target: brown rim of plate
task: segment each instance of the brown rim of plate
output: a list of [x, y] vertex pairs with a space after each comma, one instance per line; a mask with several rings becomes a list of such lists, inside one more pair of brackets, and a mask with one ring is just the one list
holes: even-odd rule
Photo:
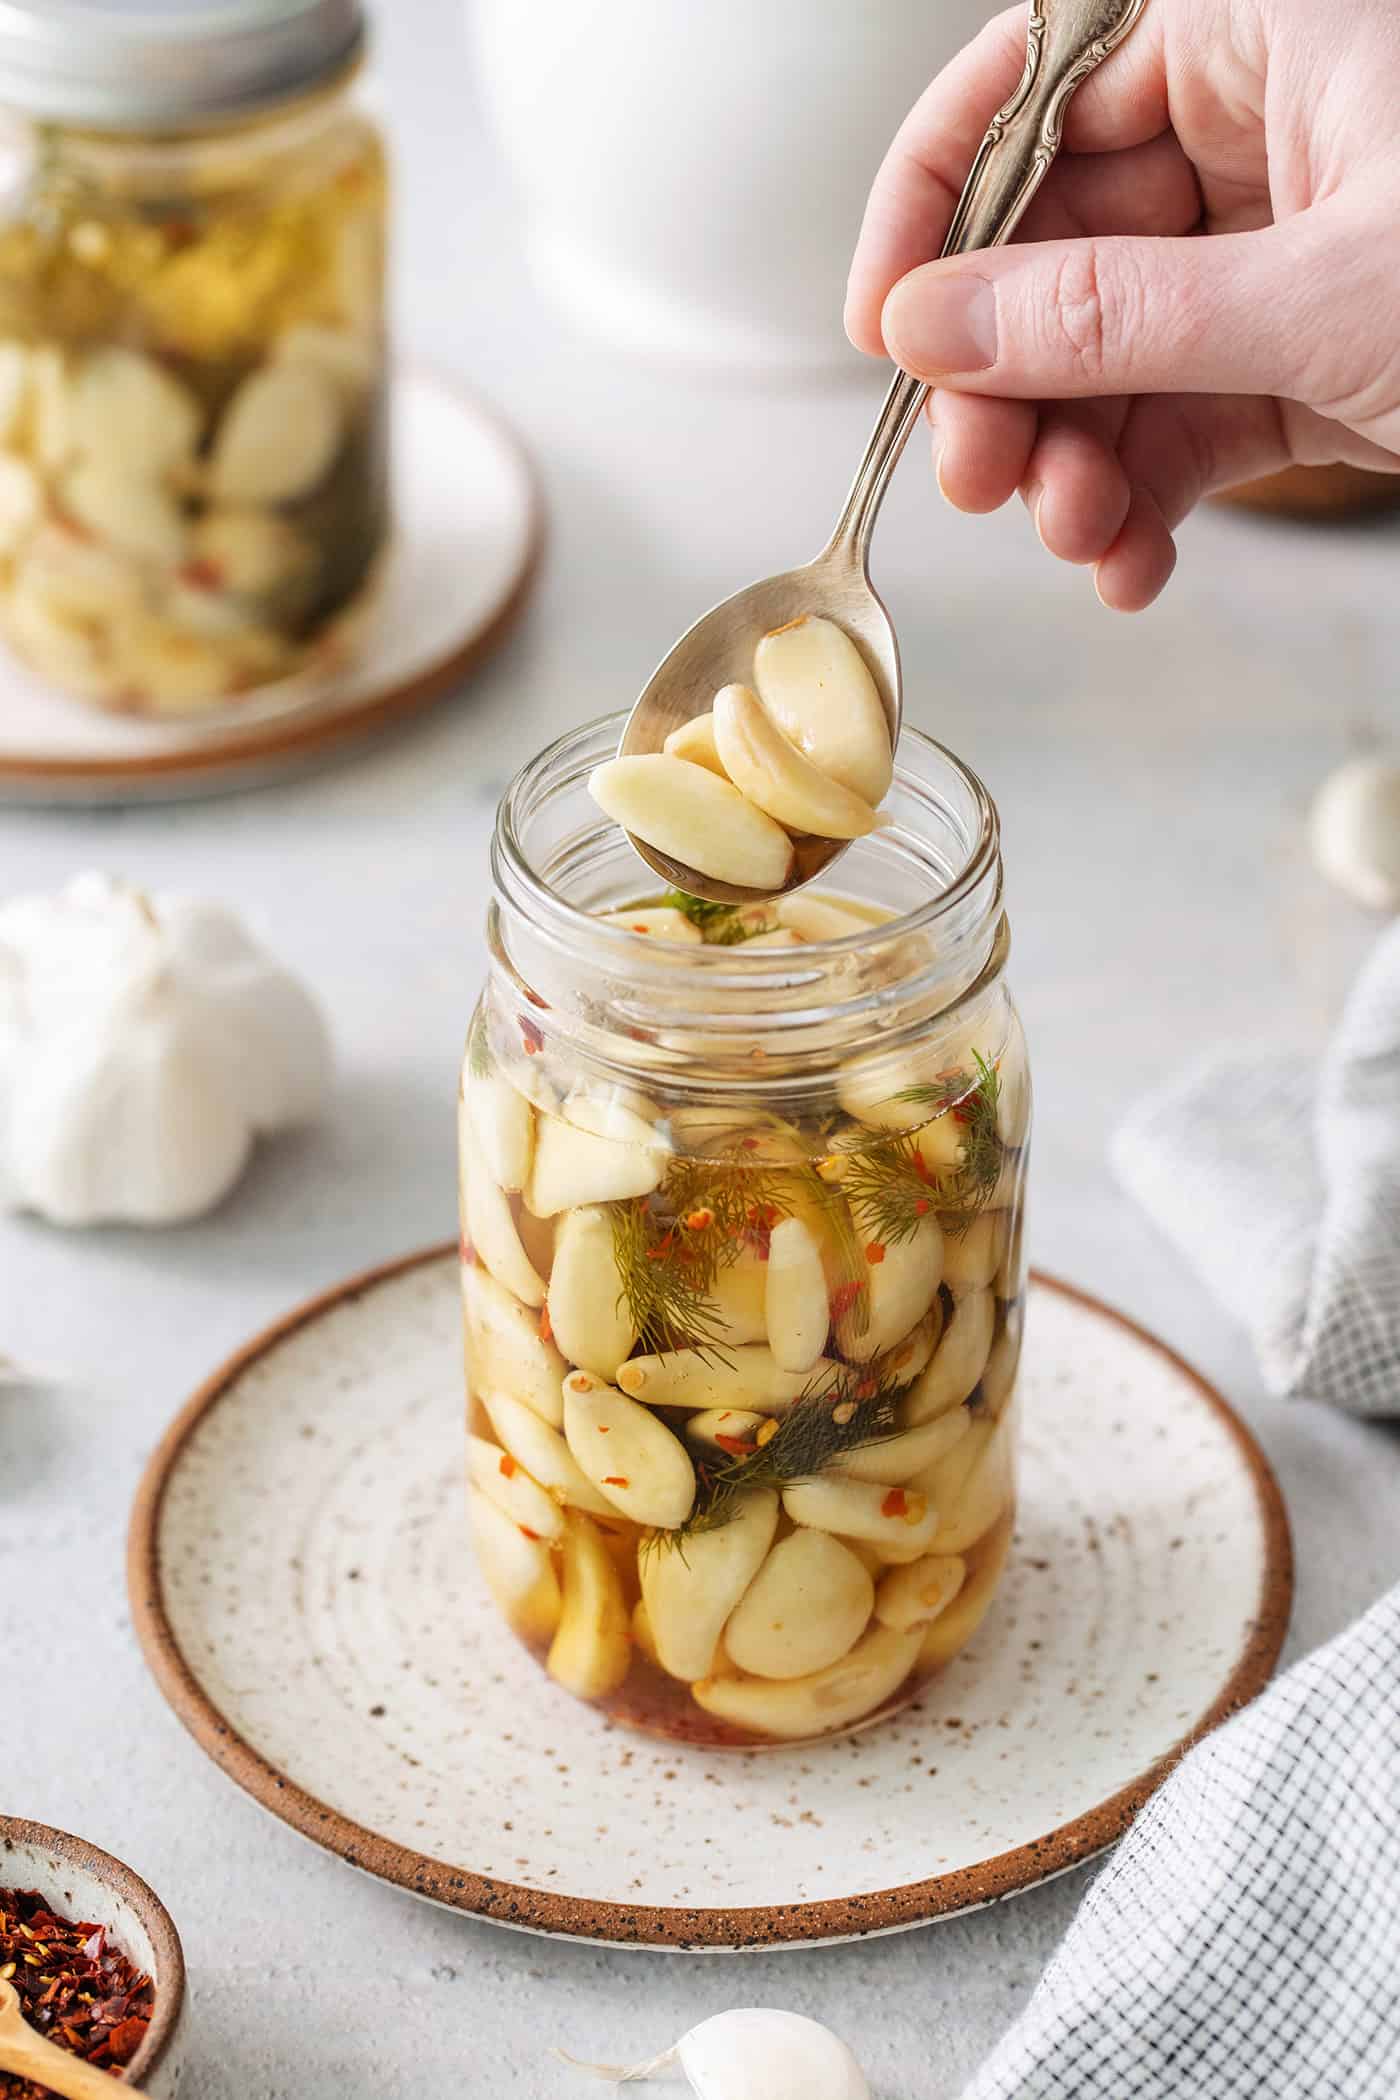
[[158, 1686], [180, 1720], [219, 1768], [277, 1818], [356, 1868], [449, 1908], [519, 1929], [625, 1945], [683, 1950], [752, 1949], [829, 1941], [906, 1928], [998, 1900], [1077, 1866], [1116, 1841], [1191, 1745], [1255, 1697], [1269, 1679], [1286, 1634], [1294, 1588], [1289, 1522], [1275, 1477], [1256, 1440], [1221, 1395], [1165, 1343], [1092, 1295], [1035, 1270], [1031, 1279], [1124, 1328], [1187, 1379], [1230, 1434], [1252, 1479], [1260, 1514], [1264, 1548], [1259, 1604], [1240, 1655], [1216, 1699], [1166, 1754], [1120, 1791], [1060, 1828], [968, 1868], [870, 1894], [814, 1902], [726, 1909], [629, 1904], [542, 1892], [438, 1861], [368, 1830], [299, 1787], [240, 1736], [215, 1706], [183, 1658], [165, 1608], [161, 1583], [159, 1532], [164, 1493], [186, 1443], [201, 1421], [252, 1364], [323, 1313], [405, 1272], [456, 1256], [456, 1243], [449, 1242], [376, 1266], [319, 1294], [253, 1338], [198, 1390], [173, 1421], [148, 1463], [135, 1500], [128, 1541], [128, 1587], [135, 1629]]
[[57, 1859], [91, 1875], [114, 1890], [137, 1916], [151, 1943], [155, 1956], [153, 2014], [145, 2037], [123, 2072], [122, 2083], [138, 2085], [157, 2069], [173, 2039], [183, 2011], [186, 1992], [186, 1971], [180, 1936], [166, 1908], [149, 1885], [126, 1864], [86, 1840], [51, 1826], [0, 1814], [0, 1868], [11, 1846], [22, 1843], [50, 1853]]
[[521, 463], [528, 487], [529, 528], [520, 567], [508, 590], [486, 622], [458, 648], [411, 679], [341, 714], [301, 720], [294, 709], [261, 725], [228, 723], [228, 736], [212, 736], [196, 748], [133, 757], [21, 758], [0, 756], [0, 787], [25, 788], [42, 807], [45, 788], [52, 788], [59, 800], [78, 800], [83, 789], [189, 782], [215, 788], [246, 773], [259, 777], [267, 767], [293, 767], [371, 739], [446, 696], [504, 643], [533, 591], [545, 543], [545, 511], [538, 474], [528, 450], [507, 420], [462, 384], [420, 367], [400, 368], [468, 404], [473, 413], [491, 422]]

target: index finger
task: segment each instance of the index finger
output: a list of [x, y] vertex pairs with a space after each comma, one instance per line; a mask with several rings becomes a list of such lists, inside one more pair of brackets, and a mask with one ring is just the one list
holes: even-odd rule
[[[872, 354], [884, 354], [879, 320], [887, 292], [909, 271], [938, 256], [958, 199], [988, 124], [1016, 87], [1026, 64], [1027, 7], [1015, 6], [992, 19], [931, 83], [901, 126], [873, 183], [849, 276], [844, 323], [854, 344]], [[1065, 141], [1070, 150], [1100, 152], [1135, 146], [1155, 138], [1170, 126], [1160, 32], [1151, 27], [1159, 11], [1150, 9], [1124, 45], [1078, 90], [1067, 115]]]

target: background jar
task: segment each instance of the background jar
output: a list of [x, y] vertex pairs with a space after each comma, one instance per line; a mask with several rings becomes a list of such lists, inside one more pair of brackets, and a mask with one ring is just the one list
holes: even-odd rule
[[1010, 1544], [1014, 1504], [1015, 1384], [1023, 1307], [1022, 1202], [1030, 1104], [1023, 1038], [1003, 975], [1008, 946], [996, 812], [980, 783], [943, 748], [906, 731], [887, 808], [894, 821], [842, 859], [839, 910], [804, 893], [726, 931], [751, 937], [707, 946], [677, 913], [652, 918], [635, 854], [587, 797], [589, 771], [617, 748], [620, 716], [567, 736], [524, 770], [503, 801], [494, 847], [489, 978], [471, 1026], [462, 1081], [463, 1276], [469, 1394], [469, 1493], [476, 1554], [499, 1608], [560, 1684], [639, 1728], [715, 1744], [797, 1740], [866, 1725], [904, 1703], [970, 1639], [992, 1599]]
[[387, 189], [383, 144], [354, 92], [365, 29], [358, 0], [270, 0], [238, 13], [200, 0], [156, 10], [84, 0], [18, 0], [0, 22], [0, 635], [47, 681], [105, 709], [154, 714], [206, 713], [337, 668], [354, 648], [388, 534], [384, 266]]

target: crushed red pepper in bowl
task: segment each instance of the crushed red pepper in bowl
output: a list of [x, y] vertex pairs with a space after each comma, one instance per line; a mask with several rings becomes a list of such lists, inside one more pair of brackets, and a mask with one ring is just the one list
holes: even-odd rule
[[[14, 1983], [25, 2020], [38, 2034], [118, 2078], [144, 2040], [154, 2007], [154, 1983], [109, 1941], [106, 1926], [59, 1918], [38, 1892], [0, 1888], [0, 1976]], [[0, 2069], [0, 2100], [50, 2100], [50, 2088]]]

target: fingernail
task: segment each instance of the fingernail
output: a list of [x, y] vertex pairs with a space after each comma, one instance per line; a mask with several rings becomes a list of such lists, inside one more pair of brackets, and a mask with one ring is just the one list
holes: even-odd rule
[[1041, 524], [1041, 514], [1046, 492], [1044, 486], [1037, 481], [1032, 481], [1026, 485], [1024, 492], [1024, 500], [1032, 520], [1034, 528], [1044, 547], [1045, 542]]
[[883, 325], [888, 350], [905, 368], [923, 376], [968, 374], [991, 367], [997, 356], [997, 322], [994, 284], [988, 279], [966, 271], [945, 272], [935, 265], [913, 272], [892, 290], [886, 303]]
[[943, 481], [943, 471], [944, 449], [941, 445], [935, 448], [934, 461], [935, 477], [940, 494], [945, 502], [951, 502]]

